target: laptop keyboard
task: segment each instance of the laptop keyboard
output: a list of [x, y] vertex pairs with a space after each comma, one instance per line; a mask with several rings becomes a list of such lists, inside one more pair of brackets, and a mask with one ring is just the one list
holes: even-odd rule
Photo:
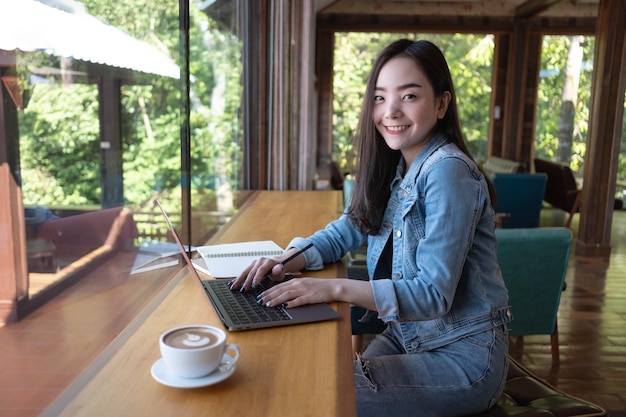
[[262, 305], [258, 305], [256, 297], [264, 290], [260, 286], [255, 289], [252, 289], [244, 293], [237, 291], [231, 291], [228, 285], [229, 280], [220, 280], [211, 285], [213, 289], [219, 296], [225, 309], [235, 324], [241, 325], [289, 320], [292, 318], [281, 308], [269, 308]]

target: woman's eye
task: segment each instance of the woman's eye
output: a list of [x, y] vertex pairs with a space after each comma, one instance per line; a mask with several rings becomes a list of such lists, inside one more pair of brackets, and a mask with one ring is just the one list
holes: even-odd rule
[[374, 101], [377, 102], [382, 101], [384, 100], [382, 96], [378, 95], [374, 97]]
[[417, 97], [413, 94], [407, 94], [403, 97], [403, 101], [404, 99], [405, 101], [414, 99]]

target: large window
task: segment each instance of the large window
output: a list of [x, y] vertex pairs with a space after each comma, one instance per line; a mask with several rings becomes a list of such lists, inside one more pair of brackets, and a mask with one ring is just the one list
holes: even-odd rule
[[[241, 166], [242, 45], [240, 35], [241, 11], [237, 0], [206, 2], [201, 10], [194, 1], [189, 3], [190, 28], [188, 38], [180, 30], [179, 2], [172, 0], [113, 2], [109, 0], [95, 0], [86, 3], [24, 0], [22, 7], [34, 19], [42, 18], [40, 32], [28, 34], [31, 38], [15, 36], [12, 53], [16, 64], [6, 72], [14, 86], [19, 132], [19, 171], [25, 212], [28, 264], [32, 282], [47, 276], [61, 277], [113, 251], [128, 251], [129, 265], [120, 265], [120, 273], [128, 273], [132, 267], [132, 253], [147, 242], [171, 240], [163, 218], [154, 203], [159, 198], [186, 241], [203, 245], [236, 210]], [[192, 204], [186, 207], [185, 198]]]
[[[569, 36], [561, 35], [543, 36], [542, 49], [542, 64], [540, 72], [540, 82], [538, 88], [537, 125], [535, 137], [535, 146], [536, 156], [566, 164], [572, 168], [581, 184], [583, 175], [588, 136], [588, 123], [590, 115], [592, 76], [594, 60], [595, 37], [576, 35]], [[616, 197], [622, 199], [626, 196], [626, 134], [626, 112], [625, 110], [618, 161]]]
[[535, 153], [537, 157], [557, 161], [569, 165], [582, 176], [586, 148], [591, 90], [595, 38], [590, 36], [560, 36], [548, 35], [543, 37], [542, 48], [542, 62], [538, 89], [537, 122], [535, 137]]

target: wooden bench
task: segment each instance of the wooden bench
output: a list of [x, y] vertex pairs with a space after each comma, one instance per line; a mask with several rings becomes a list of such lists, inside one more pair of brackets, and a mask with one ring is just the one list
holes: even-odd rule
[[572, 417], [576, 416], [593, 417], [606, 416], [606, 411], [601, 407], [587, 401], [568, 395], [535, 376], [514, 359], [509, 358], [509, 371], [504, 391], [496, 405], [486, 412], [477, 415], [474, 417], [505, 417], [509, 416], [526, 417]]

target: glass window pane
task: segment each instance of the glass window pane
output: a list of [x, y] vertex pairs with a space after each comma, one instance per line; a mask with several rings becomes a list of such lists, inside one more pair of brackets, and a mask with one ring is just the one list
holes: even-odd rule
[[157, 2], [129, 1], [110, 6], [109, 1], [63, 4], [62, 10], [39, 2], [23, 2], [33, 7], [29, 12], [35, 21], [42, 15], [40, 27], [14, 39], [15, 73], [23, 93], [22, 109], [18, 113], [21, 181], [25, 211], [28, 263], [32, 284], [43, 275], [56, 273], [59, 278], [114, 256], [120, 274], [129, 274], [136, 256], [136, 247], [145, 239], [170, 240], [161, 214], [154, 208], [154, 199], [161, 198], [173, 218], [180, 223], [181, 203], [180, 90], [178, 1], [166, 0]]
[[537, 118], [535, 137], [535, 153], [536, 157], [555, 161], [569, 165], [582, 182], [583, 165], [586, 149], [595, 39], [593, 36], [585, 36], [545, 35], [542, 41], [542, 59], [538, 89]]
[[239, 191], [242, 166], [242, 49], [242, 31], [239, 23], [242, 19], [241, 1], [203, 2], [203, 7], [194, 2], [190, 2], [190, 97], [191, 101], [190, 118], [191, 146], [191, 194], [192, 216], [191, 239], [194, 244], [203, 245], [234, 213], [241, 195]]

